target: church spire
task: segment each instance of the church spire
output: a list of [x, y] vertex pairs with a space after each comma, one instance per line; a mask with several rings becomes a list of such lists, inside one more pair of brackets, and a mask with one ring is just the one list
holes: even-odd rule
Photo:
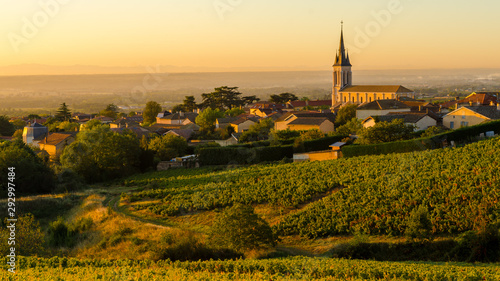
[[340, 43], [338, 53], [336, 57], [335, 64], [335, 66], [353, 66], [350, 64], [349, 57], [345, 48], [343, 34], [343, 20], [341, 23], [341, 32]]

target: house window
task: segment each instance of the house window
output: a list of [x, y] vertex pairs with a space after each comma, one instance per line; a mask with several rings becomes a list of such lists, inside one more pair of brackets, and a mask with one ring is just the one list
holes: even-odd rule
[[464, 121], [461, 122], [461, 127], [467, 127], [468, 126], [468, 122]]
[[450, 129], [454, 129], [454, 122], [450, 122]]

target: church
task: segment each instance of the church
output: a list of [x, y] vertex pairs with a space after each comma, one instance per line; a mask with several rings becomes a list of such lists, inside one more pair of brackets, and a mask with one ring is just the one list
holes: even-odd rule
[[334, 107], [350, 103], [353, 104], [361, 104], [377, 100], [394, 99], [398, 99], [403, 96], [408, 97], [412, 97], [415, 92], [400, 85], [352, 85], [352, 75], [350, 59], [344, 44], [343, 31], [343, 26], [341, 30], [340, 44], [338, 52], [335, 59], [335, 63], [333, 66], [333, 78], [332, 101], [332, 106]]

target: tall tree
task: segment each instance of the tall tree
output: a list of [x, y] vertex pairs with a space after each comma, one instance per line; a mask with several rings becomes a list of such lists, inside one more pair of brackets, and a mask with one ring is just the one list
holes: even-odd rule
[[298, 100], [298, 98], [295, 94], [287, 93], [282, 93], [278, 95], [271, 95], [269, 101], [274, 103], [279, 104], [285, 103], [289, 101], [294, 101]]
[[150, 101], [148, 102], [147, 102], [145, 107], [143, 111], [143, 119], [145, 123], [151, 124], [156, 122], [156, 118], [159, 112], [160, 113], [162, 110], [162, 108], [160, 104], [154, 101]]
[[222, 110], [225, 109], [229, 109], [243, 105], [243, 101], [240, 97], [241, 93], [238, 91], [238, 87], [233, 87], [224, 86], [214, 89], [214, 92], [201, 94], [203, 100], [201, 104], [201, 108], [210, 108], [215, 109], [217, 108]]
[[119, 110], [117, 106], [113, 104], [108, 104], [105, 109], [100, 112], [100, 115], [116, 119], [118, 115]]
[[246, 96], [242, 97], [243, 105], [245, 105], [252, 104], [252, 103], [260, 101], [260, 98], [258, 98], [254, 95], [252, 96]]
[[65, 103], [62, 103], [57, 112], [55, 116], [59, 121], [69, 121], [71, 118], [71, 113], [68, 107]]
[[11, 136], [14, 134], [15, 130], [15, 126], [10, 122], [8, 117], [4, 115], [2, 116], [0, 116], [0, 135], [3, 136]]
[[186, 96], [184, 100], [182, 105], [184, 109], [184, 111], [189, 112], [195, 111], [198, 107], [197, 103], [195, 101], [195, 97], [193, 96]]

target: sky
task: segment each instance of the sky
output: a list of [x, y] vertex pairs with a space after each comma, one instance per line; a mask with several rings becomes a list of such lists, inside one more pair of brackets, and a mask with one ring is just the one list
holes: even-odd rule
[[407, 69], [500, 68], [500, 23], [498, 17], [500, 1], [494, 0], [349, 0], [0, 0], [0, 67], [37, 64], [61, 66], [87, 65], [109, 67], [130, 67], [168, 65], [203, 70], [330, 70], [339, 44], [341, 21], [344, 21], [344, 36], [354, 69]]

